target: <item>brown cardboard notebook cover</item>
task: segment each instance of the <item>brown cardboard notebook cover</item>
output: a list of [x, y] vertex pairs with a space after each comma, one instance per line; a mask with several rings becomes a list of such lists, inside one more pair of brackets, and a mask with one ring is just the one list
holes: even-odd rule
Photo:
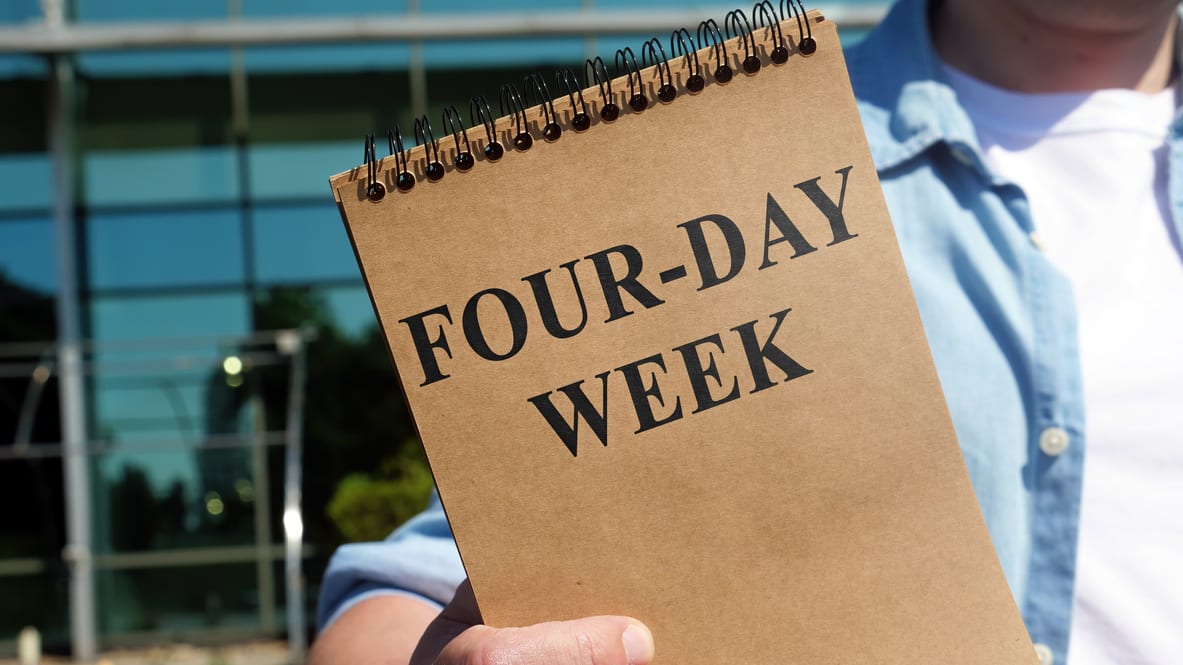
[[696, 96], [685, 89], [694, 62], [670, 53], [670, 73], [680, 93], [670, 104], [656, 102], [662, 73], [648, 67], [631, 81], [650, 101], [642, 114], [629, 109], [629, 78], [612, 81], [620, 119], [603, 122], [598, 88], [582, 91], [595, 122], [587, 132], [573, 131], [571, 98], [551, 83], [562, 137], [543, 142], [541, 109], [527, 110], [534, 146], [514, 150], [515, 117], [499, 118], [494, 129], [507, 154], [495, 163], [484, 159], [485, 129], [468, 130], [478, 162], [466, 173], [452, 167], [460, 142], [436, 126], [444, 178], [428, 182], [424, 147], [409, 149], [408, 164], [418, 183], [408, 192], [397, 191], [395, 158], [377, 164], [385, 197], [370, 201], [365, 166], [331, 179], [483, 615], [492, 626], [611, 613], [635, 615], [654, 629], [660, 665], [867, 663], [990, 665], [1034, 662], [1033, 651], [1001, 573], [964, 469], [856, 109], [835, 27], [815, 11], [808, 14], [817, 53], [801, 55], [796, 21], [780, 24], [792, 54], [782, 66], [769, 61], [776, 36], [759, 28], [751, 39], [763, 65], [755, 76], [742, 73], [743, 41], [726, 42], [735, 78], [725, 85], [712, 78], [716, 63], [709, 47], [696, 54], [708, 85]]

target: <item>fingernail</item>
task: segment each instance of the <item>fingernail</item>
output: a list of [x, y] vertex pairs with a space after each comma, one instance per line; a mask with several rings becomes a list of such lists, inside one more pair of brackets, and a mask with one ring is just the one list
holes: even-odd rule
[[647, 665], [652, 661], [655, 649], [652, 635], [646, 627], [638, 623], [629, 625], [623, 633], [622, 639], [628, 665]]

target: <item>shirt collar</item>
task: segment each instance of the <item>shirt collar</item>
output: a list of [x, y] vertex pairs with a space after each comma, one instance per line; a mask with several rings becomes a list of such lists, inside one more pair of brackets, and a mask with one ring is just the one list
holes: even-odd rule
[[879, 27], [850, 53], [852, 81], [856, 94], [862, 104], [868, 133], [874, 135], [870, 142], [875, 163], [880, 170], [890, 169], [914, 157], [939, 142], [946, 142], [962, 153], [964, 162], [985, 174], [975, 130], [944, 75], [942, 63], [933, 46], [926, 0], [901, 0], [892, 9]]

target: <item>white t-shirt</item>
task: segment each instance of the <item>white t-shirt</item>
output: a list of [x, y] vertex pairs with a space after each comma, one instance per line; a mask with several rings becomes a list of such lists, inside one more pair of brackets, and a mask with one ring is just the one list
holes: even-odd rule
[[1086, 412], [1086, 450], [1076, 588], [1069, 653], [1070, 665], [1160, 665], [1183, 662], [1183, 250], [1170, 222], [1167, 188], [1167, 132], [1177, 110], [1175, 89], [1149, 95], [1129, 90], [1103, 90], [1091, 93], [1023, 94], [997, 89], [946, 66], [948, 78], [975, 125], [986, 159], [997, 172], [1021, 186], [1028, 196], [1037, 239], [1055, 266], [1070, 278], [1076, 295]]

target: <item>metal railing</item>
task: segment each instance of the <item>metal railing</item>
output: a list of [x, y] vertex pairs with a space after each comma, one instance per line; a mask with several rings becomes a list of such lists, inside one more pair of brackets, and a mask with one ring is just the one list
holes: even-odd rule
[[[244, 337], [198, 338], [80, 344], [81, 360], [77, 365], [85, 376], [136, 375], [206, 368], [222, 369], [227, 356], [219, 354], [203, 356], [191, 353], [168, 355], [169, 348], [209, 345], [232, 350], [236, 361], [253, 368], [274, 367], [287, 372], [286, 403], [282, 430], [267, 430], [256, 426], [243, 433], [204, 433], [198, 440], [161, 438], [144, 441], [84, 441], [82, 451], [87, 459], [118, 453], [244, 449], [250, 451], [254, 493], [254, 544], [246, 545], [95, 553], [92, 543], [68, 537], [60, 559], [70, 567], [74, 583], [94, 589], [94, 571], [165, 568], [179, 566], [255, 563], [258, 583], [259, 624], [265, 633], [281, 630], [276, 616], [274, 562], [283, 561], [286, 598], [284, 622], [293, 662], [302, 662], [307, 643], [302, 561], [315, 552], [303, 543], [303, 520], [301, 501], [303, 423], [307, 344], [315, 337], [311, 329], [258, 332]], [[60, 442], [32, 442], [33, 422], [42, 404], [45, 386], [52, 378], [62, 378], [55, 343], [0, 345], [0, 377], [11, 379], [28, 377], [12, 444], [0, 447], [0, 464], [60, 458], [64, 464], [72, 449]], [[280, 446], [284, 449], [282, 544], [274, 544], [271, 532], [265, 449]], [[0, 559], [0, 579], [45, 574], [55, 561], [26, 557]], [[66, 517], [89, 522], [90, 489], [74, 486], [68, 474], [62, 483], [67, 512], [82, 504], [85, 514]], [[71, 621], [71, 640], [96, 643], [96, 618], [93, 612]], [[156, 359], [111, 357], [112, 353], [162, 354]], [[80, 572], [78, 560], [88, 563]], [[262, 424], [260, 417], [251, 422]]]
[[[107, 23], [36, 23], [24, 26], [0, 28], [0, 52], [50, 54], [154, 48], [232, 47], [303, 44], [380, 42], [385, 41], [417, 42], [462, 39], [586, 36], [605, 34], [660, 34], [679, 27], [692, 26], [707, 16], [721, 17], [737, 3], [672, 9], [623, 9], [591, 8], [583, 10], [511, 11], [491, 13], [384, 15], [306, 19], [273, 18]], [[810, 8], [818, 8], [843, 28], [867, 29], [877, 24], [886, 12], [886, 3], [862, 4], [810, 3]]]

